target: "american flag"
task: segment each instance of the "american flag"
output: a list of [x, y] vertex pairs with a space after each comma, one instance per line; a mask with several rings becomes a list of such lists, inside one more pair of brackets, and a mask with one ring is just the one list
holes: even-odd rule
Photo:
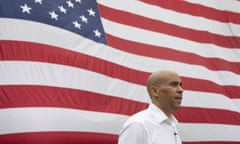
[[0, 121], [0, 144], [15, 144], [19, 143], [34, 144], [116, 144], [120, 128], [129, 116], [147, 107], [150, 101], [145, 86], [147, 76], [152, 72], [162, 69], [170, 69], [178, 72], [183, 81], [184, 97], [182, 108], [174, 114], [180, 122], [178, 128], [184, 144], [240, 144], [240, 1], [236, 0], [140, 0], [30, 0], [0, 0]]

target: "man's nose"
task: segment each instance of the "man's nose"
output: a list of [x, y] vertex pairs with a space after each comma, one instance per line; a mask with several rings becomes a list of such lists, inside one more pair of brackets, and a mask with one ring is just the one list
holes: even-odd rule
[[179, 92], [183, 93], [184, 89], [183, 88], [180, 84], [178, 87], [178, 92]]

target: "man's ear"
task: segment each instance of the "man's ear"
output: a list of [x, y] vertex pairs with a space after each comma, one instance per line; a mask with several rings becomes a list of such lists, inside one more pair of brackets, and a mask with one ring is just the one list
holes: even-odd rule
[[151, 86], [150, 91], [152, 97], [158, 97], [158, 92], [157, 87], [153, 86]]

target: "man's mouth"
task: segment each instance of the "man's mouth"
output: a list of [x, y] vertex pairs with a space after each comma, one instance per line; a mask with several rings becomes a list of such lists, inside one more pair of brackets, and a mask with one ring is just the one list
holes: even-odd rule
[[182, 100], [182, 96], [175, 96], [174, 99], [178, 101], [181, 101]]

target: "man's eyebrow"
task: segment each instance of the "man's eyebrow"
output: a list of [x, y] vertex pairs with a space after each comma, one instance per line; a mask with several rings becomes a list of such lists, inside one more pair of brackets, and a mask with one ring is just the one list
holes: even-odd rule
[[178, 84], [182, 85], [182, 81], [177, 80], [173, 80], [169, 82], [173, 84]]

